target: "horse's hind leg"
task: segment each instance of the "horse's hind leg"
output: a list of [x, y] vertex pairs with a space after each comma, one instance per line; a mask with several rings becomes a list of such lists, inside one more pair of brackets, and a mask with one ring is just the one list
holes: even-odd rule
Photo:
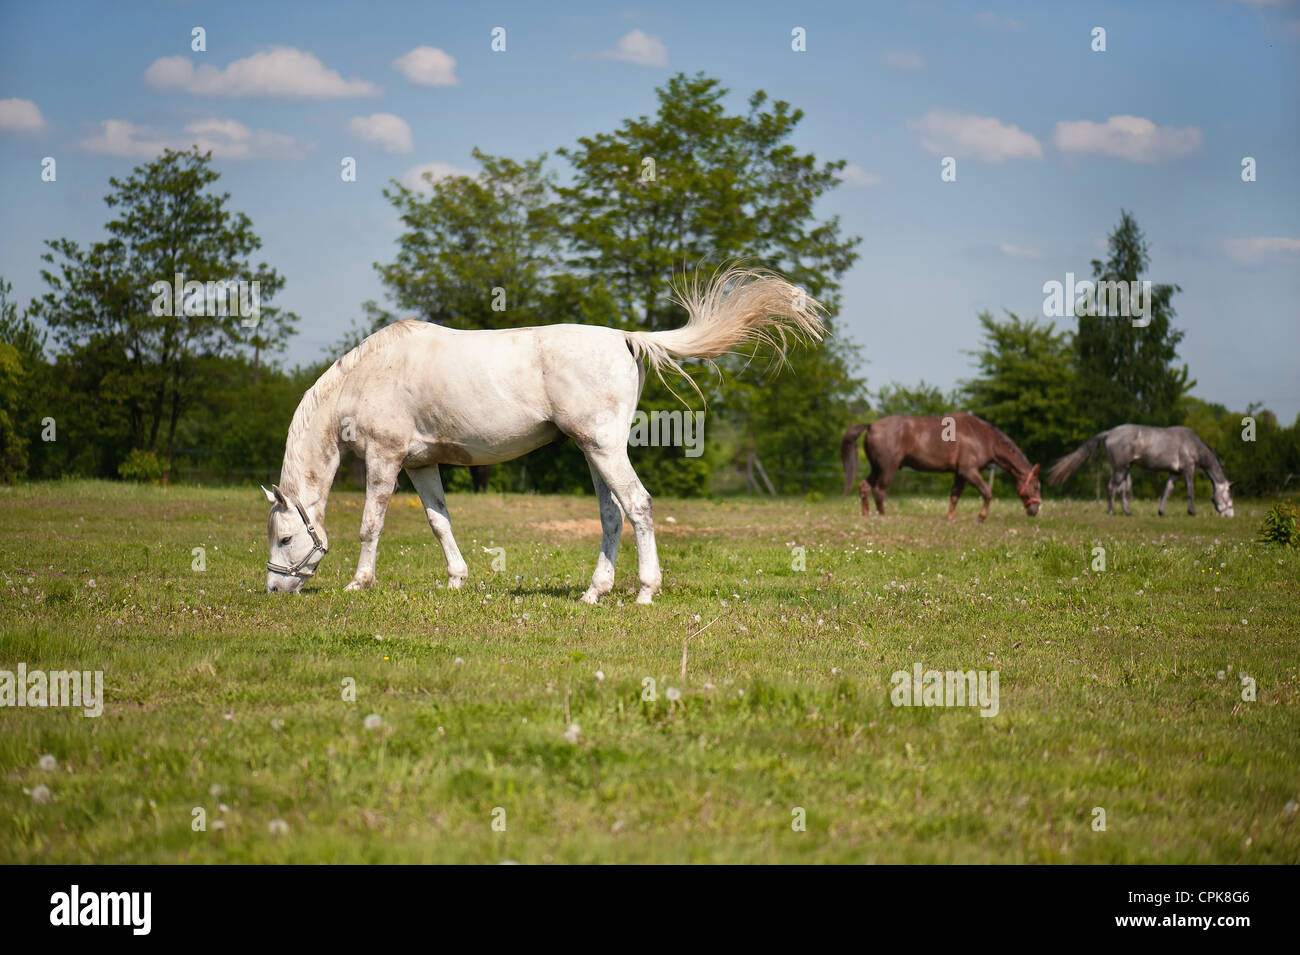
[[357, 590], [369, 587], [374, 584], [378, 542], [400, 469], [400, 464], [373, 454], [366, 456], [366, 497], [360, 531], [361, 546], [356, 572], [345, 590]]
[[1171, 473], [1167, 481], [1158, 509], [1158, 515], [1164, 517], [1167, 503], [1175, 484], [1176, 473]]
[[[884, 502], [889, 485], [895, 472], [879, 467], [873, 461], [871, 474], [866, 478], [878, 512], [882, 517], [885, 513]], [[868, 513], [870, 508], [866, 508], [863, 513]]]
[[459, 589], [467, 581], [468, 567], [453, 537], [445, 495], [437, 464], [428, 467], [407, 470], [423, 504], [431, 528], [443, 551], [448, 566], [448, 589]]
[[617, 555], [623, 524], [623, 515], [610, 489], [595, 466], [591, 463], [590, 468], [599, 507], [602, 530], [601, 548], [590, 586], [580, 599], [585, 602], [594, 604], [613, 588]]
[[947, 519], [951, 521], [955, 516], [955, 511], [960, 497], [967, 482], [959, 473], [955, 478], [951, 492], [947, 515]]
[[[615, 437], [611, 435], [608, 443], [583, 448], [593, 471], [599, 475], [634, 527], [636, 537], [640, 586], [636, 603], [649, 604], [661, 586], [662, 579], [654, 533], [651, 497], [637, 477], [628, 457], [625, 443], [614, 444]], [[621, 432], [616, 436], [619, 442], [626, 441], [625, 433]]]
[[860, 498], [861, 515], [866, 517], [870, 515], [872, 489], [870, 483], [866, 480], [860, 481], [858, 489]]

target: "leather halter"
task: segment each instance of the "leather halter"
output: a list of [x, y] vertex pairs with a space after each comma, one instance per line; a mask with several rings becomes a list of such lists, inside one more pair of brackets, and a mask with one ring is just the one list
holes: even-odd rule
[[1038, 503], [1040, 506], [1042, 502], [1041, 496], [1037, 495], [1029, 495], [1028, 490], [1028, 482], [1032, 474], [1032, 470], [1018, 488], [1018, 495], [1021, 497], [1023, 505], [1027, 508], [1032, 504]]
[[315, 529], [301, 505], [295, 502], [294, 506], [299, 514], [310, 536], [313, 546], [306, 555], [291, 566], [281, 565], [268, 561], [267, 566], [268, 571], [276, 574], [304, 579], [313, 576], [315, 570], [303, 570], [311, 562], [319, 551], [322, 558], [328, 553], [328, 546], [322, 542]]

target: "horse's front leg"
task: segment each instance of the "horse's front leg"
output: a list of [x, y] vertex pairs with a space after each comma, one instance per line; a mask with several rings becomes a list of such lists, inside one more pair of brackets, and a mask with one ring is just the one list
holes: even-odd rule
[[615, 567], [624, 517], [611, 491], [593, 463], [590, 468], [599, 508], [602, 531], [601, 547], [590, 586], [580, 599], [584, 602], [594, 604], [614, 587]]
[[1185, 477], [1188, 499], [1188, 515], [1195, 515], [1194, 504], [1194, 488], [1195, 468], [1189, 468], [1185, 473]]
[[991, 489], [981, 475], [978, 469], [967, 469], [959, 473], [959, 476], [972, 485], [979, 492], [983, 499], [983, 505], [976, 519], [981, 522], [985, 521], [988, 515], [992, 499]]
[[947, 516], [948, 521], [954, 520], [957, 504], [967, 482], [960, 474], [957, 474], [951, 491]]
[[352, 591], [370, 587], [374, 584], [378, 542], [401, 465], [369, 454], [366, 463], [367, 486], [360, 533], [361, 546], [357, 567], [352, 580], [345, 589]]
[[868, 481], [862, 480], [859, 485], [858, 490], [860, 498], [861, 516], [869, 516], [870, 514], [872, 488]]
[[1171, 474], [1168, 479], [1158, 509], [1158, 515], [1164, 517], [1167, 503], [1175, 484], [1176, 474]]
[[447, 504], [438, 466], [434, 464], [429, 467], [407, 470], [423, 504], [430, 527], [443, 550], [448, 572], [448, 589], [460, 589], [467, 580], [468, 567], [453, 537]]

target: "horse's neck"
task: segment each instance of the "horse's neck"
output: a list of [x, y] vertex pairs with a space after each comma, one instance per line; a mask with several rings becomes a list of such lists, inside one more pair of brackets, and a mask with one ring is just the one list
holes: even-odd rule
[[1018, 481], [1023, 479], [1024, 475], [1029, 471], [1030, 467], [1028, 460], [1018, 449], [1008, 443], [999, 441], [995, 446], [994, 457], [994, 463], [1000, 468], [1015, 477]]
[[314, 521], [321, 521], [340, 457], [339, 432], [335, 422], [334, 399], [339, 381], [326, 381], [323, 377], [303, 399], [291, 425], [281, 472], [281, 487], [290, 498], [303, 506]]
[[1198, 463], [1217, 485], [1226, 482], [1226, 475], [1220, 461], [1208, 445], [1202, 442], [1198, 457]]

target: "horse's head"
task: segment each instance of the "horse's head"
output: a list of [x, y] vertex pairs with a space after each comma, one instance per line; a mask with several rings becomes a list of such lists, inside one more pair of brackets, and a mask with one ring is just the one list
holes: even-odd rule
[[1212, 496], [1212, 501], [1218, 515], [1224, 517], [1233, 517], [1233, 503], [1230, 491], [1231, 482], [1225, 481], [1215, 483]]
[[329, 549], [323, 528], [314, 526], [301, 505], [288, 499], [277, 485], [270, 490], [262, 489], [271, 508], [267, 528], [269, 551], [267, 567], [267, 593], [281, 592], [294, 593], [300, 591], [307, 577], [311, 577]]
[[1028, 473], [1020, 483], [1018, 493], [1029, 517], [1037, 517], [1041, 504], [1041, 486], [1039, 478], [1039, 465], [1035, 463]]

